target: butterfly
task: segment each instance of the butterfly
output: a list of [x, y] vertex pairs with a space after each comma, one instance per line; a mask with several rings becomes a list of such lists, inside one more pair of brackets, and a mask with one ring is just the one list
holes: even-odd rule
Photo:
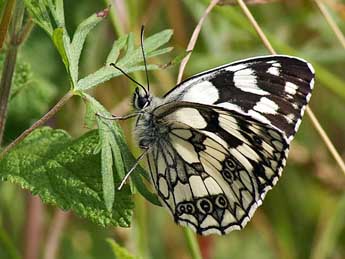
[[245, 59], [218, 67], [198, 74], [180, 83], [161, 98], [154, 96], [144, 87], [136, 88], [133, 98], [133, 104], [138, 116], [135, 126], [135, 134], [139, 145], [144, 151], [142, 155], [146, 155], [152, 182], [161, 202], [168, 210], [177, 224], [189, 227], [196, 232], [203, 235], [214, 234], [222, 235], [234, 230], [242, 229], [252, 217], [256, 209], [261, 205], [266, 194], [277, 182], [286, 163], [290, 143], [298, 129], [305, 109], [310, 99], [314, 83], [314, 70], [311, 64], [300, 58], [281, 55], [272, 55]]

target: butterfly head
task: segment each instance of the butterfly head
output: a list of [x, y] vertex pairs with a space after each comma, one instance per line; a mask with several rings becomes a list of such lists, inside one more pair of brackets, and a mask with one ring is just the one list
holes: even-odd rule
[[140, 110], [145, 108], [150, 105], [152, 98], [148, 91], [140, 91], [138, 87], [137, 87], [133, 96], [133, 105], [135, 109]]

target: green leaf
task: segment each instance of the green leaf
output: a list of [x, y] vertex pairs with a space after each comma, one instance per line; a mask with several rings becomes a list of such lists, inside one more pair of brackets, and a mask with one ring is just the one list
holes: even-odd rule
[[[78, 78], [78, 71], [79, 61], [82, 49], [86, 39], [86, 37], [91, 30], [101, 21], [107, 16], [102, 16], [97, 13], [92, 15], [81, 23], [77, 28], [75, 32], [70, 46], [71, 50], [71, 63], [70, 68], [71, 74], [73, 77], [73, 82], [77, 82]], [[106, 14], [107, 10], [108, 9], [106, 9], [102, 11]]]
[[[70, 64], [68, 56], [68, 54], [66, 46], [66, 32], [64, 28], [58, 28], [53, 31], [53, 41], [61, 57], [67, 71], [69, 71]], [[67, 47], [69, 47], [69, 43], [68, 42]]]
[[[144, 40], [144, 47], [145, 53], [148, 57], [152, 57], [151, 53], [156, 50], [169, 41], [172, 35], [172, 30], [168, 29], [167, 30], [163, 30], [163, 31], [153, 35]], [[125, 57], [118, 62], [117, 63], [121, 68], [125, 68], [131, 66], [136, 63], [143, 61], [143, 59], [140, 46], [139, 48], [133, 49], [129, 49], [127, 52]]]
[[30, 14], [30, 15], [35, 23], [37, 24], [43, 29], [51, 36], [53, 35], [53, 28], [49, 14], [48, 9], [47, 11], [46, 1], [44, 0], [24, 0], [25, 5]]
[[[113, 122], [109, 120], [105, 120], [98, 116], [97, 117], [97, 122], [99, 133], [101, 145], [101, 170], [103, 181], [103, 194], [105, 203], [108, 210], [111, 211], [114, 202], [115, 196], [115, 192], [113, 166], [113, 161], [115, 166], [116, 172], [115, 172], [119, 179], [123, 178], [125, 174], [125, 167], [122, 158], [121, 152], [117, 142], [117, 138], [119, 138], [119, 134], [117, 133], [119, 130], [118, 126]], [[94, 113], [94, 114], [99, 113], [103, 114], [105, 116], [111, 116], [100, 103], [92, 97], [86, 94], [84, 94], [85, 99], [88, 101], [90, 106]]]
[[176, 56], [176, 57], [166, 64], [161, 65], [160, 68], [165, 69], [171, 66], [177, 65], [177, 64], [181, 63], [184, 58], [190, 53], [192, 52], [190, 51], [186, 51], [182, 53]]
[[49, 5], [51, 12], [55, 19], [55, 21], [58, 27], [65, 27], [64, 7], [63, 0], [55, 0], [55, 7], [54, 4], [53, 5], [52, 0], [47, 0], [49, 1]]
[[[141, 64], [143, 60], [141, 49], [140, 47], [135, 47], [134, 42], [134, 36], [130, 33], [129, 35], [121, 37], [115, 42], [112, 49], [109, 54], [107, 58], [106, 65], [102, 67], [95, 72], [79, 80], [76, 89], [84, 91], [102, 83], [112, 78], [123, 74], [109, 65], [112, 61], [122, 68], [125, 72], [129, 73], [137, 71], [144, 71], [145, 67]], [[147, 57], [153, 57], [159, 55], [164, 54], [172, 50], [172, 48], [164, 48], [160, 49], [161, 46], [168, 42], [172, 35], [172, 30], [165, 30], [154, 35], [149, 37], [144, 41], [145, 53]], [[124, 56], [119, 60], [117, 60], [120, 54], [120, 50], [124, 49], [126, 42], [127, 46]], [[150, 64], [146, 67], [150, 70], [159, 69], [158, 65]]]
[[[111, 145], [113, 152], [115, 164], [121, 168], [116, 167], [118, 176], [117, 177], [121, 179], [124, 177], [125, 173], [129, 171], [135, 163], [136, 160], [130, 151], [125, 141], [123, 133], [120, 127], [115, 122], [108, 120], [99, 118], [98, 124], [100, 133], [98, 134], [103, 135], [104, 133], [104, 142], [116, 143], [115, 147]], [[140, 194], [152, 203], [158, 206], [162, 206], [161, 205], [156, 195], [148, 190], [141, 178], [142, 175], [149, 182], [149, 177], [145, 170], [139, 165], [138, 165], [132, 173], [131, 178], [136, 187]], [[83, 92], [83, 96], [87, 103], [89, 103], [92, 108], [95, 113], [99, 113], [107, 117], [112, 116], [106, 110], [99, 102], [89, 95]], [[110, 153], [106, 144], [102, 142], [102, 144], [96, 148], [106, 148], [108, 153], [104, 155], [108, 157]], [[115, 141], [112, 139], [114, 135]], [[125, 171], [121, 170], [123, 167]], [[105, 197], [107, 194], [104, 194]], [[107, 160], [108, 158], [104, 159]]]
[[[122, 75], [123, 74], [119, 71], [108, 65], [101, 68], [95, 72], [89, 75], [78, 81], [78, 85], [76, 89], [76, 90], [80, 90], [84, 91], [98, 85], [111, 79], [112, 78]], [[144, 71], [145, 67], [143, 65], [139, 65], [137, 66], [133, 66], [129, 68], [121, 68], [127, 73], [129, 73], [137, 71]], [[159, 65], [151, 64], [146, 66], [148, 70], [155, 70], [159, 69]]]
[[113, 159], [111, 147], [105, 140], [114, 141], [107, 138], [107, 134], [103, 134], [105, 135], [101, 137], [102, 141], [101, 158], [101, 169], [103, 188], [103, 195], [106, 207], [109, 212], [110, 210], [111, 212], [115, 197], [113, 170], [112, 168], [113, 166]]
[[99, 154], [95, 155], [94, 150], [98, 144], [99, 138], [97, 131], [92, 131], [75, 140], [71, 140], [67, 133], [61, 130], [55, 130], [46, 127], [36, 130], [15, 148], [8, 153], [0, 162], [0, 177], [5, 180], [18, 184], [35, 194], [39, 195], [44, 202], [56, 205], [61, 208], [66, 210], [70, 209], [78, 215], [87, 218], [93, 222], [104, 226], [109, 225], [126, 227], [130, 226], [133, 206], [130, 189], [126, 186], [120, 191], [116, 191], [114, 206], [111, 213], [106, 208], [103, 201], [102, 180], [100, 164], [101, 164], [101, 159]]
[[126, 249], [117, 244], [113, 239], [107, 239], [105, 240], [109, 243], [114, 254], [116, 259], [141, 259], [141, 257], [135, 256], [129, 253], [130, 252]]
[[115, 41], [111, 50], [108, 55], [106, 60], [106, 64], [108, 65], [113, 62], [113, 63], [117, 63], [116, 62], [120, 54], [120, 52], [126, 45], [128, 37], [128, 35], [124, 35], [119, 38], [119, 39]]
[[93, 105], [88, 102], [86, 102], [85, 105], [86, 105], [86, 109], [85, 113], [84, 120], [85, 127], [91, 129], [96, 123], [96, 116], [94, 110], [92, 106]]

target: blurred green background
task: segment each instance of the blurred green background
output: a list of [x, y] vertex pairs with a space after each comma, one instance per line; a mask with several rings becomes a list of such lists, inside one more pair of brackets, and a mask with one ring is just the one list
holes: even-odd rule
[[[214, 236], [198, 239], [205, 258], [336, 258], [345, 258], [345, 179], [306, 115], [292, 146], [288, 161], [282, 177], [275, 188], [269, 192], [264, 202], [245, 229], [241, 231], [236, 231], [222, 237]], [[181, 228], [176, 226], [166, 210], [150, 204], [139, 195], [135, 197], [136, 208], [131, 229], [103, 228], [50, 206], [42, 205], [39, 199], [16, 186], [5, 182], [0, 182], [0, 258], [13, 258], [3, 251], [11, 246], [27, 259], [32, 248], [39, 258], [69, 258], [73, 259], [104, 258], [116, 258], [105, 239], [112, 238], [133, 253], [144, 258], [163, 258], [180, 259], [191, 258]], [[310, 105], [338, 150], [345, 158], [345, 69], [345, 52], [313, 1], [287, 0], [267, 4], [251, 5], [250, 8], [275, 48], [281, 54], [297, 55], [310, 61], [316, 68], [316, 85]], [[107, 53], [115, 39], [122, 33], [134, 32], [138, 43], [141, 23], [146, 25], [146, 35], [150, 35], [170, 27], [175, 31], [170, 45], [174, 47], [174, 52], [163, 57], [151, 59], [151, 63], [165, 64], [177, 55], [182, 54], [199, 19], [209, 3], [205, 0], [147, 0], [143, 1], [129, 0], [100, 1], [84, 0], [80, 1], [65, 1], [66, 26], [71, 34], [80, 22], [93, 13], [103, 9], [111, 2], [113, 15], [109, 17], [92, 31], [86, 42], [80, 63], [81, 74], [89, 74], [104, 64]], [[12, 98], [4, 140], [6, 145], [38, 119], [68, 91], [69, 83], [63, 64], [49, 37], [39, 27], [35, 27], [19, 53], [17, 65], [20, 69], [27, 70], [28, 83], [24, 90]], [[236, 60], [268, 53], [238, 6], [217, 6], [207, 18], [185, 72], [185, 77]], [[113, 113], [122, 114], [129, 112], [134, 85], [124, 77], [118, 77], [90, 92]], [[80, 99], [73, 97], [50, 123], [52, 127], [66, 129], [72, 136], [77, 137], [88, 131], [83, 122], [85, 108]], [[162, 70], [149, 72], [152, 92], [157, 95], [162, 95], [174, 86], [177, 77], [178, 65]], [[329, 0], [327, 6], [341, 29], [345, 32], [345, 2]], [[136, 156], [139, 151], [132, 137], [132, 121], [120, 122], [129, 145]], [[57, 245], [55, 257], [48, 254], [51, 243]], [[135, 73], [136, 79], [145, 84], [145, 73]], [[61, 238], [55, 243], [50, 240], [51, 236]], [[5, 59], [2, 52], [0, 60]]]

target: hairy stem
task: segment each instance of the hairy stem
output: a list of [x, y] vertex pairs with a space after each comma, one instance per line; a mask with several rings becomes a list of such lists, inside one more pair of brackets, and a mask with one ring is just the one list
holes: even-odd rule
[[39, 127], [43, 125], [59, 111], [69, 99], [73, 96], [73, 92], [69, 91], [66, 95], [62, 97], [56, 105], [50, 110], [40, 119], [34, 123], [31, 127], [26, 130], [3, 150], [0, 154], [0, 159], [2, 159], [6, 153], [7, 153], [14, 147], [23, 140], [33, 131]]
[[[317, 119], [312, 111], [309, 107], [307, 107], [306, 112], [310, 118], [314, 127], [317, 131], [327, 147], [330, 152], [338, 164], [340, 168], [344, 175], [345, 175], [345, 165], [343, 160], [325, 131]], [[258, 24], [250, 11], [246, 5], [243, 1], [244, 0], [237, 0], [242, 10], [256, 31], [265, 46], [269, 51], [272, 54], [276, 54], [276, 52], [273, 48], [266, 36], [263, 32], [261, 28]]]

